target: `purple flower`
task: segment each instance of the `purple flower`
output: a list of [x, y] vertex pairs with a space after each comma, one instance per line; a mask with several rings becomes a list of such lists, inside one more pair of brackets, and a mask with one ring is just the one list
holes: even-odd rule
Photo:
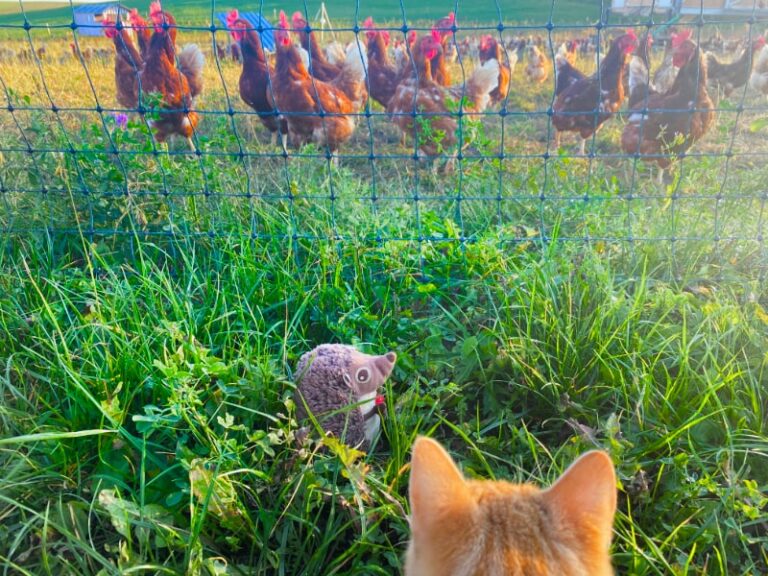
[[114, 119], [116, 126], [121, 129], [127, 128], [128, 118], [127, 114], [121, 113], [113, 113], [112, 115]]

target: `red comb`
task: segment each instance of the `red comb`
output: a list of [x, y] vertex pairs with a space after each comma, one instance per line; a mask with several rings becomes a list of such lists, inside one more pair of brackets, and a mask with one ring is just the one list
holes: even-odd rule
[[306, 26], [306, 21], [303, 16], [303, 14], [299, 11], [295, 11], [292, 16], [292, 20], [294, 28], [302, 28]]
[[671, 43], [673, 48], [677, 48], [681, 46], [685, 42], [691, 38], [692, 34], [692, 30], [688, 29], [674, 35], [673, 33]]
[[239, 11], [236, 9], [234, 9], [228, 13], [226, 18], [227, 26], [229, 27], [236, 22], [239, 18]]
[[150, 15], [158, 14], [158, 13], [162, 12], [162, 9], [160, 1], [156, 0], [150, 4], [150, 8], [149, 11]]
[[375, 29], [374, 24], [373, 18], [369, 16], [363, 23], [363, 27], [367, 29]]
[[136, 8], [130, 10], [129, 14], [129, 18], [132, 25], [136, 27], [140, 27], [147, 26], [147, 22], [144, 19], [140, 14]]
[[279, 25], [281, 29], [287, 30], [289, 27], [287, 17], [284, 11], [281, 10], [279, 17]]
[[637, 41], [637, 37], [635, 31], [632, 29], [627, 29], [626, 31], [626, 35], [628, 35], [632, 40]]
[[455, 22], [455, 14], [454, 12], [450, 12], [447, 17], [449, 24], [450, 25], [452, 26]]
[[102, 25], [104, 29], [105, 36], [108, 38], [115, 38], [117, 35], [117, 31], [114, 19], [110, 16], [104, 16], [102, 20]]

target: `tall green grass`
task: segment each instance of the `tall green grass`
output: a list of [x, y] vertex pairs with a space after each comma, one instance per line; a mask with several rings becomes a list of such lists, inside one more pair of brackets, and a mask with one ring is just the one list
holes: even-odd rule
[[[686, 158], [670, 184], [657, 188], [643, 163], [614, 157], [622, 119], [607, 125], [595, 142], [596, 159], [545, 158], [546, 115], [466, 122], [474, 140], [456, 174], [440, 174], [403, 156], [398, 133], [381, 118], [355, 136], [336, 170], [311, 146], [276, 159], [252, 116], [224, 117], [221, 89], [212, 84], [209, 111], [200, 125], [200, 160], [182, 155], [176, 145], [155, 155], [148, 127], [135, 118], [126, 132], [95, 114], [20, 110], [4, 119], [0, 224], [0, 571], [9, 574], [397, 574], [408, 535], [406, 494], [410, 445], [419, 433], [444, 441], [469, 475], [548, 483], [581, 452], [597, 446], [610, 451], [620, 478], [614, 557], [619, 574], [762, 574], [768, 572], [768, 491], [766, 370], [768, 335], [764, 225], [766, 167], [759, 164], [760, 135], [747, 130], [754, 115], [721, 115], [717, 126], [695, 150], [719, 155]], [[350, 342], [372, 352], [396, 349], [399, 363], [387, 387], [388, 414], [380, 440], [366, 456], [335, 443], [296, 445], [292, 370], [301, 354], [323, 342]], [[547, 91], [517, 81], [510, 110], [547, 109]], [[39, 92], [17, 90], [7, 96], [15, 107], [38, 105]], [[108, 67], [100, 66], [100, 82], [111, 87]], [[254, 157], [237, 156], [240, 144]], [[377, 159], [366, 159], [373, 141]]]
[[[600, 446], [611, 453], [621, 479], [614, 556], [620, 574], [760, 574], [768, 569], [766, 526], [766, 350], [768, 346], [768, 302], [763, 286], [734, 268], [739, 281], [672, 280], [650, 257], [621, 258], [591, 244], [505, 245], [490, 231], [471, 244], [386, 242], [382, 244], [229, 240], [140, 244], [131, 259], [84, 241], [77, 259], [51, 258], [52, 246], [19, 239], [3, 252], [0, 279], [0, 387], [4, 399], [0, 411], [0, 564], [4, 574], [396, 574], [408, 535], [406, 486], [409, 447], [417, 434], [429, 434], [448, 444], [469, 475], [548, 483], [581, 451]], [[400, 360], [387, 388], [389, 411], [380, 440], [367, 456], [331, 443], [329, 452], [295, 445], [291, 373], [298, 356], [320, 342], [349, 342], [371, 351], [396, 350]]]

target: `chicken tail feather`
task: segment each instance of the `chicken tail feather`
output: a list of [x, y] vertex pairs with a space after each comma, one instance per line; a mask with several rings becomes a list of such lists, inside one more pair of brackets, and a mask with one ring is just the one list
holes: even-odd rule
[[203, 77], [204, 57], [202, 52], [196, 44], [185, 44], [178, 56], [179, 69], [186, 77], [189, 84], [191, 96], [195, 97], [202, 92], [203, 84]]
[[466, 96], [474, 104], [476, 111], [482, 111], [486, 109], [490, 102], [490, 93], [498, 87], [499, 81], [500, 68], [499, 63], [496, 59], [492, 58], [487, 61], [481, 66], [474, 71], [467, 84]]
[[358, 46], [358, 42], [352, 42], [348, 47], [346, 51], [346, 55], [339, 74], [334, 82], [349, 98], [353, 103], [356, 110], [360, 110], [365, 104], [367, 93], [366, 89], [367, 85], [366, 76], [367, 76], [368, 62], [366, 52], [364, 46]]

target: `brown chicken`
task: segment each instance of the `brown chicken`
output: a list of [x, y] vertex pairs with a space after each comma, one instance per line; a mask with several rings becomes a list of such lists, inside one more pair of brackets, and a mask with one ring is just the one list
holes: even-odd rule
[[75, 59], [87, 62], [90, 62], [94, 55], [93, 47], [85, 47], [82, 51], [77, 43], [71, 42], [70, 44], [70, 48]]
[[331, 155], [352, 136], [356, 123], [356, 115], [362, 106], [359, 99], [355, 102], [355, 95], [365, 90], [365, 60], [352, 54], [348, 50], [346, 59], [338, 76], [331, 82], [324, 82], [310, 76], [297, 47], [292, 44], [288, 31], [289, 25], [285, 13], [281, 11], [278, 27], [275, 31], [276, 51], [276, 70], [274, 80], [274, 95], [276, 107], [286, 117], [290, 139], [293, 144], [299, 145], [310, 142], [327, 147]]
[[557, 57], [559, 56], [565, 58], [570, 65], [575, 67], [578, 54], [579, 43], [575, 40], [569, 40], [560, 45], [555, 56]]
[[373, 19], [369, 17], [364, 21], [363, 26], [367, 40], [368, 72], [368, 77], [370, 97], [386, 108], [397, 87], [400, 74], [389, 56], [387, 49], [390, 39], [390, 32], [376, 30]]
[[453, 30], [455, 26], [455, 12], [450, 12], [447, 16], [437, 21], [432, 29], [433, 37], [436, 33], [442, 48], [439, 52], [432, 60], [430, 64], [431, 72], [434, 82], [441, 86], [447, 87], [451, 85], [451, 76], [447, 64], [445, 55], [449, 53], [450, 45], [455, 42], [455, 34]]
[[555, 96], [558, 96], [566, 89], [577, 82], [584, 80], [587, 76], [573, 65], [565, 55], [555, 55]]
[[555, 130], [555, 149], [559, 148], [561, 132], [577, 132], [581, 135], [580, 153], [584, 155], [586, 139], [592, 136], [602, 125], [618, 111], [625, 98], [623, 77], [630, 56], [637, 46], [637, 36], [630, 30], [613, 41], [607, 55], [602, 61], [596, 74], [573, 83], [558, 95], [553, 106], [552, 124]]
[[[434, 30], [432, 35], [423, 37], [417, 41], [412, 53], [416, 72], [402, 80], [387, 107], [387, 112], [393, 116], [394, 123], [407, 135], [412, 135], [421, 153], [430, 156], [447, 155], [452, 158], [456, 153], [455, 148], [457, 144], [457, 115], [459, 108], [449, 110], [448, 99], [458, 102], [464, 99], [465, 105], [462, 110], [469, 112], [481, 112], [486, 109], [490, 102], [490, 93], [498, 86], [499, 72], [499, 63], [494, 59], [489, 60], [482, 66], [475, 70], [465, 84], [449, 88], [440, 86], [432, 79], [431, 64], [437, 52], [442, 49], [439, 35]], [[419, 114], [418, 120], [414, 120], [414, 112]]]
[[501, 46], [493, 36], [489, 35], [481, 36], [478, 55], [481, 65], [494, 58], [499, 64], [499, 73], [498, 86], [490, 93], [491, 102], [495, 104], [506, 101], [509, 91], [511, 72], [510, 68], [504, 61]]
[[714, 54], [707, 53], [706, 58], [709, 82], [714, 86], [716, 96], [722, 91], [724, 96], [729, 97], [735, 89], [743, 87], [749, 81], [756, 58], [756, 54], [767, 44], [763, 35], [753, 40], [751, 48], [745, 48], [741, 57], [734, 61], [726, 64], [720, 62]]
[[234, 41], [240, 45], [241, 49], [243, 66], [239, 81], [239, 89], [241, 97], [246, 104], [256, 111], [262, 123], [272, 134], [274, 144], [279, 132], [283, 148], [286, 149], [287, 143], [288, 126], [285, 118], [280, 117], [274, 106], [272, 95], [275, 72], [266, 59], [262, 46], [260, 36], [246, 20], [241, 19], [236, 9], [227, 14], [227, 26]]
[[143, 61], [134, 44], [128, 29], [121, 25], [119, 29], [111, 17], [107, 16], [102, 19], [105, 36], [113, 40], [115, 51], [115, 74], [116, 96], [118, 103], [125, 108], [135, 110], [138, 105], [138, 85], [139, 75], [143, 65]]
[[159, 2], [153, 2], [150, 7], [150, 16], [154, 26], [154, 30], [141, 76], [142, 97], [146, 106], [147, 95], [158, 92], [162, 98], [156, 111], [157, 117], [152, 122], [158, 142], [165, 142], [170, 135], [180, 135], [187, 139], [191, 149], [195, 149], [191, 139], [198, 122], [198, 114], [192, 110], [195, 98], [202, 90], [202, 72], [204, 61], [200, 48], [193, 44], [185, 45], [178, 55], [178, 68], [176, 64], [176, 41], [177, 31], [175, 19], [170, 13], [163, 11]]
[[134, 8], [129, 11], [129, 21], [135, 32], [139, 50], [142, 59], [146, 59], [152, 34], [152, 28], [148, 22], [139, 14], [138, 10]]
[[547, 80], [550, 68], [550, 64], [548, 59], [536, 45], [529, 45], [527, 49], [527, 64], [525, 68], [525, 75], [530, 82], [541, 84]]
[[675, 158], [683, 154], [710, 129], [714, 120], [714, 105], [707, 92], [707, 65], [700, 49], [690, 38], [690, 33], [680, 33], [673, 40], [673, 65], [680, 68], [674, 83], [668, 92], [650, 96], [647, 103], [641, 103], [642, 109], [634, 110], [630, 115], [621, 137], [622, 150], [628, 154], [638, 154], [660, 165], [659, 180], [662, 181], [664, 169], [670, 166]]
[[292, 17], [292, 23], [294, 31], [299, 35], [301, 45], [309, 54], [309, 73], [315, 78], [324, 82], [329, 82], [338, 76], [341, 71], [341, 66], [332, 64], [328, 62], [325, 52], [319, 48], [315, 36], [312, 32], [307, 30], [308, 26], [307, 22], [300, 12], [296, 11]]

